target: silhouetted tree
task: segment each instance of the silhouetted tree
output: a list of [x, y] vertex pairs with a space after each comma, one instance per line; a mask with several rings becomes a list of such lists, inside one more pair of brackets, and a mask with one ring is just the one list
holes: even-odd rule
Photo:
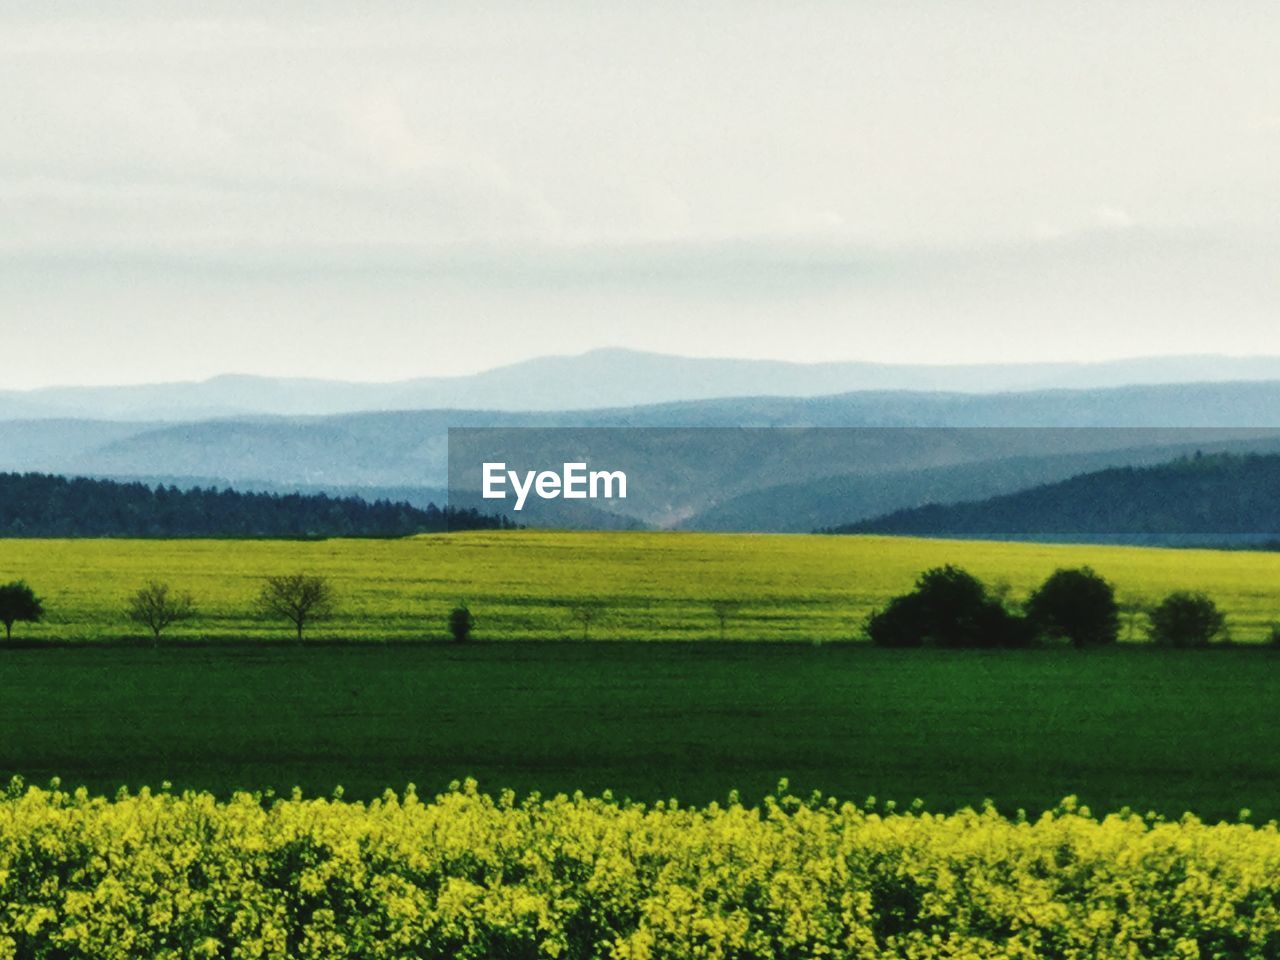
[[1203, 593], [1178, 591], [1170, 594], [1149, 613], [1151, 640], [1158, 644], [1176, 647], [1190, 647], [1205, 646], [1224, 635], [1226, 624], [1226, 617], [1218, 608], [1215, 602]]
[[448, 621], [449, 632], [455, 642], [462, 643], [470, 640], [475, 621], [475, 619], [466, 603], [459, 603], [451, 612]]
[[13, 623], [18, 622], [38, 622], [45, 614], [41, 601], [24, 581], [19, 580], [6, 584], [0, 585], [0, 622], [4, 623], [6, 640], [11, 639]]
[[258, 597], [258, 608], [265, 614], [286, 619], [294, 625], [298, 642], [302, 642], [305, 626], [312, 621], [326, 617], [332, 613], [335, 600], [332, 588], [327, 577], [297, 573], [292, 575], [272, 576], [265, 578]]
[[570, 610], [571, 617], [582, 626], [582, 640], [588, 640], [591, 625], [599, 619], [605, 607], [600, 601], [585, 601], [572, 606]]
[[1058, 569], [1029, 597], [1025, 610], [1030, 625], [1041, 636], [1068, 640], [1077, 647], [1115, 643], [1119, 633], [1119, 610], [1113, 585], [1087, 567], [1075, 569]]
[[918, 579], [913, 592], [894, 598], [884, 609], [872, 614], [867, 623], [865, 631], [874, 644], [890, 647], [917, 647], [931, 645], [946, 647], [1008, 647], [1024, 645], [1031, 639], [1026, 623], [989, 595], [982, 582], [967, 572], [950, 565], [925, 571]]
[[172, 624], [193, 618], [196, 614], [196, 605], [190, 593], [175, 593], [167, 583], [152, 580], [142, 587], [129, 599], [126, 609], [128, 619], [152, 631], [154, 642], [158, 644], [163, 630]]

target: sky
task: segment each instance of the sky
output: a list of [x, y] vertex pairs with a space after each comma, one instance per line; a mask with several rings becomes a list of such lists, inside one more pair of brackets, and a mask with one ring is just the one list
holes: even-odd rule
[[206, 3], [20, 4], [0, 2], [0, 388], [196, 379], [227, 372], [372, 380], [464, 373], [535, 356], [618, 346], [690, 355], [929, 363], [1092, 359], [1193, 353], [1280, 354], [1280, 5], [1269, 2], [905, 2], [501, 3]]

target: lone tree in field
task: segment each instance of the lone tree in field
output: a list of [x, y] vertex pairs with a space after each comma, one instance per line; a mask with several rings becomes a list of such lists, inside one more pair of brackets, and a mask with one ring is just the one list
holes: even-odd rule
[[37, 622], [43, 617], [44, 611], [41, 601], [24, 581], [19, 580], [6, 584], [0, 585], [0, 622], [4, 623], [6, 640], [11, 639], [13, 623], [18, 622]]
[[600, 618], [604, 608], [603, 604], [593, 601], [589, 601], [574, 605], [570, 610], [570, 616], [582, 626], [582, 640], [589, 639], [590, 626]]
[[1226, 618], [1212, 599], [1202, 593], [1178, 591], [1170, 594], [1149, 613], [1151, 640], [1158, 644], [1175, 647], [1195, 647], [1207, 645], [1225, 634]]
[[267, 615], [286, 619], [294, 625], [298, 642], [302, 642], [305, 626], [312, 621], [325, 618], [334, 611], [334, 594], [328, 579], [322, 576], [299, 574], [266, 577], [258, 597], [258, 608]]
[[455, 642], [462, 643], [466, 642], [470, 639], [475, 620], [466, 603], [459, 603], [450, 613], [448, 624], [450, 634]]
[[193, 597], [188, 593], [177, 593], [171, 590], [169, 584], [152, 580], [137, 591], [128, 601], [126, 613], [129, 620], [150, 630], [153, 634], [154, 642], [158, 644], [163, 630], [172, 624], [191, 619], [197, 614]]
[[739, 613], [743, 604], [739, 601], [728, 599], [717, 599], [710, 602], [711, 611], [719, 623], [719, 637], [722, 642], [726, 639], [727, 622]]
[[1089, 567], [1074, 569], [1058, 569], [1031, 594], [1025, 608], [1028, 621], [1039, 636], [1068, 640], [1077, 647], [1116, 643], [1120, 628], [1120, 611], [1113, 586]]

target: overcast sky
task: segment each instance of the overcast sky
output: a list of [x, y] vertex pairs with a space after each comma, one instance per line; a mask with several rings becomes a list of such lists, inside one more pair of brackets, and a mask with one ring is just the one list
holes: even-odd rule
[[374, 380], [468, 371], [538, 355], [617, 345], [695, 355], [930, 362], [1095, 358], [1174, 353], [1280, 353], [1280, 5], [1273, 2], [833, 3], [610, 3], [113, 3], [110, 14], [79, 4], [0, 3], [0, 343], [5, 387], [185, 379], [232, 371]]

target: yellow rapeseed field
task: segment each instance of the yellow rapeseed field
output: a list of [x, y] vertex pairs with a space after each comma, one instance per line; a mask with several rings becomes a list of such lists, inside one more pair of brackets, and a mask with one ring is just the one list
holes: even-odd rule
[[1122, 960], [1145, 958], [1274, 958], [1280, 941], [1280, 836], [1274, 824], [1164, 822], [1125, 813], [1098, 819], [1070, 803], [1031, 822], [968, 810], [950, 815], [890, 811], [780, 794], [754, 809], [736, 803], [689, 810], [673, 802], [646, 807], [599, 798], [484, 796], [470, 782], [426, 803], [410, 792], [370, 803], [237, 794], [225, 803], [203, 793], [121, 795], [112, 800], [13, 785], [0, 799], [0, 958], [264, 958], [451, 958], [607, 958], [623, 960], [833, 957]]
[[[749, 640], [839, 640], [857, 637], [869, 611], [910, 586], [922, 569], [946, 563], [960, 564], [993, 584], [1003, 582], [1017, 601], [1057, 567], [1090, 564], [1116, 584], [1120, 600], [1132, 607], [1154, 603], [1172, 589], [1206, 590], [1226, 611], [1235, 640], [1263, 640], [1280, 616], [1280, 553], [940, 541], [907, 538], [659, 533], [577, 533], [518, 531], [445, 534], [398, 540], [258, 541], [177, 540], [0, 540], [0, 582], [23, 577], [43, 596], [49, 616], [41, 626], [18, 625], [18, 635], [62, 639], [98, 639], [137, 635], [122, 615], [127, 596], [148, 579], [159, 578], [194, 594], [202, 616], [171, 631], [173, 637], [288, 638], [288, 631], [255, 615], [252, 601], [263, 575], [305, 570], [330, 576], [341, 600], [336, 618], [316, 626], [313, 636], [340, 639], [443, 638], [448, 611], [460, 600], [471, 604], [479, 639], [561, 639], [581, 636], [571, 608], [586, 599], [602, 605], [590, 631], [593, 639], [711, 639], [720, 635], [711, 604], [720, 598], [737, 602], [725, 636]], [[1123, 633], [1141, 639], [1141, 617], [1127, 618]]]

